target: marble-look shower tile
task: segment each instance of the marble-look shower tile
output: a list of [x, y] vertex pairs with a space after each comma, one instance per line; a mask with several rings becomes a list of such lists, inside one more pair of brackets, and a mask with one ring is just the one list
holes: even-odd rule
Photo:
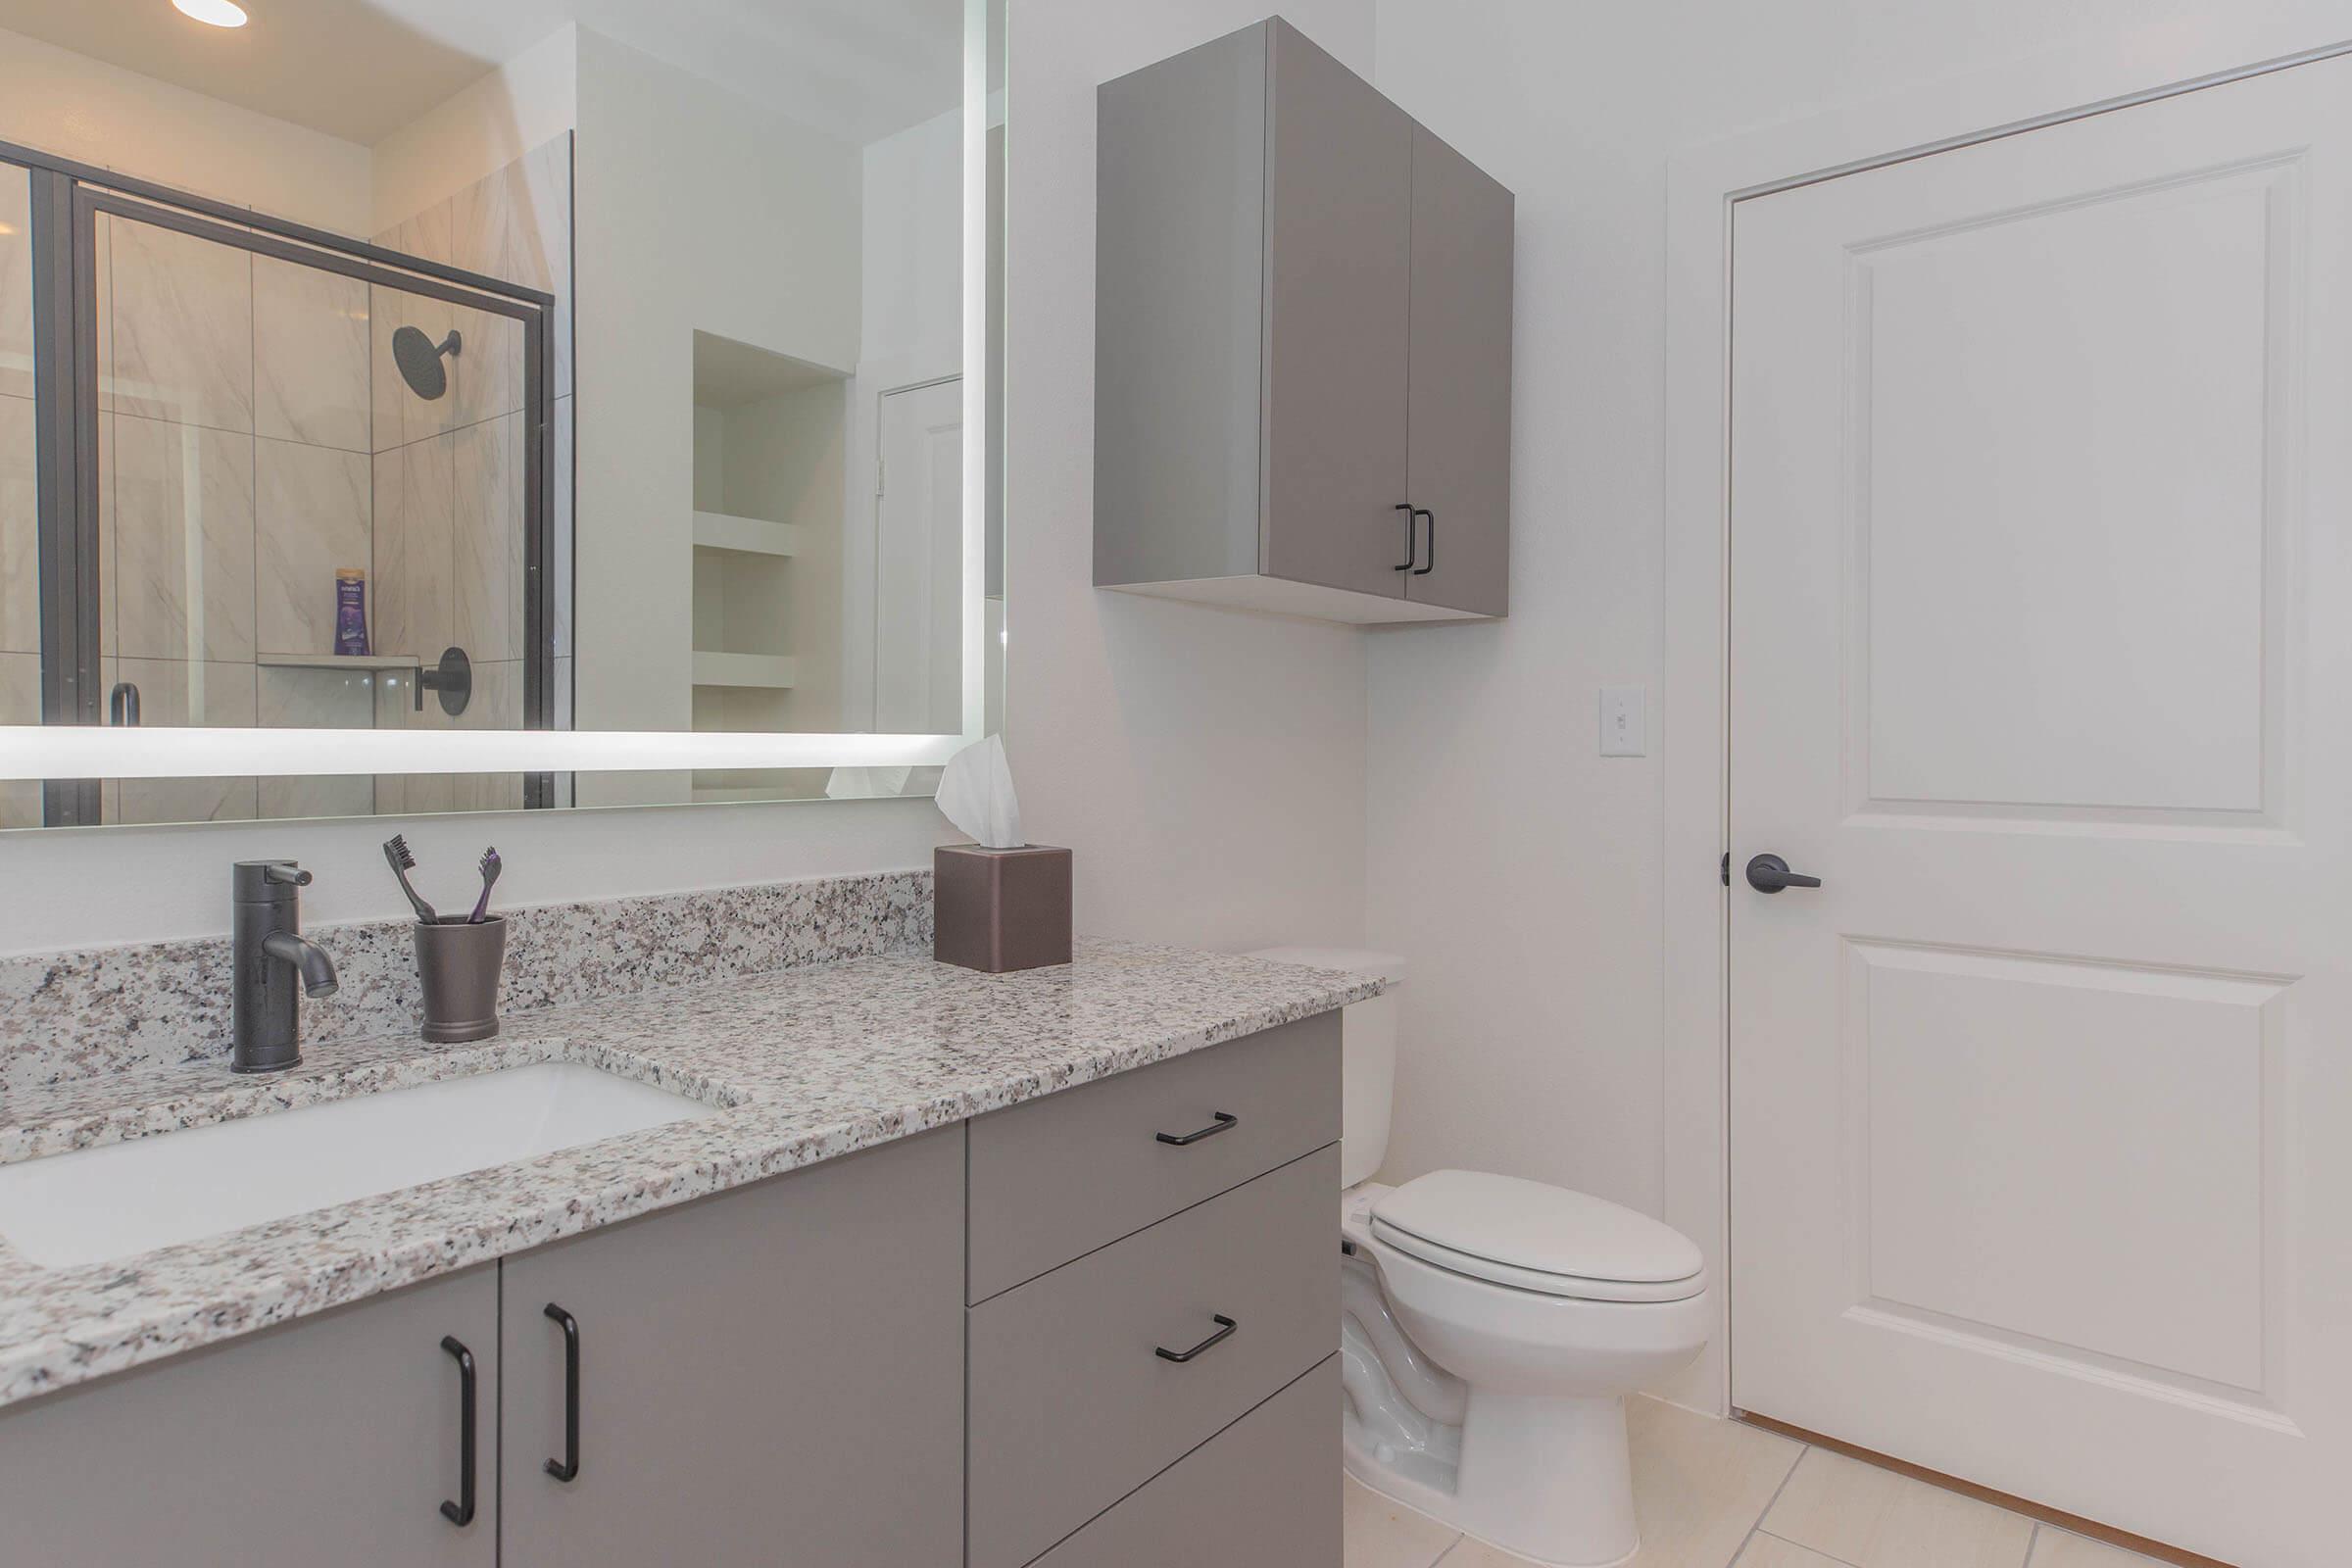
[[523, 477], [520, 415], [513, 415], [459, 430], [455, 438], [455, 640], [477, 663], [516, 660], [523, 656]]
[[459, 356], [444, 356], [443, 365], [449, 383], [439, 398], [425, 400], [407, 384], [399, 371], [392, 348], [394, 336], [403, 326], [416, 326], [436, 346], [443, 343], [456, 322], [457, 308], [445, 302], [386, 286], [373, 285], [370, 298], [372, 445], [378, 452], [450, 430], [456, 402]]
[[0, 395], [0, 651], [37, 655], [39, 650], [36, 407], [29, 399]]
[[[381, 672], [360, 669], [263, 667], [258, 672], [258, 723], [264, 728], [373, 728]], [[270, 819], [371, 814], [375, 808], [374, 780], [368, 775], [265, 776], [258, 780], [257, 814]]]
[[571, 250], [572, 246], [572, 136], [566, 132], [535, 149], [506, 171], [510, 183], [511, 248], [514, 279], [555, 294], [557, 303], [550, 319], [555, 339], [555, 396], [568, 396], [572, 389]]
[[445, 199], [397, 224], [389, 243], [395, 248], [413, 257], [448, 265], [452, 257], [453, 204]]
[[337, 569], [350, 566], [372, 571], [369, 523], [372, 493], [371, 462], [368, 455], [278, 441], [256, 441], [258, 576], [257, 611], [258, 646], [263, 653], [328, 655], [333, 654]]
[[253, 428], [253, 310], [251, 254], [241, 249], [127, 219], [112, 225], [112, 271], [114, 409], [148, 416], [242, 432]]
[[33, 394], [33, 329], [29, 211], [29, 174], [20, 168], [0, 169], [0, 396], [28, 397]]
[[[39, 660], [36, 653], [0, 653], [0, 724], [33, 724], [40, 723]], [[41, 783], [30, 780], [0, 780], [0, 829], [38, 827], [43, 823]]]
[[[256, 723], [256, 670], [251, 663], [219, 663], [124, 659], [112, 662], [111, 681], [129, 681], [139, 689], [143, 723], [150, 726], [251, 727]], [[133, 824], [251, 819], [257, 813], [257, 781], [251, 777], [209, 777], [201, 778], [122, 779], [113, 786], [110, 819]]]
[[574, 573], [576, 528], [574, 469], [575, 458], [575, 400], [564, 396], [554, 403], [553, 421], [555, 429], [553, 467], [550, 482], [553, 492], [552, 558], [553, 642], [559, 658], [573, 654]]
[[507, 173], [503, 168], [460, 190], [447, 204], [450, 214], [449, 262], [456, 267], [506, 280], [514, 276], [510, 194]]
[[247, 435], [117, 414], [112, 416], [114, 545], [112, 650], [128, 658], [251, 662], [255, 652], [255, 506], [253, 438]]
[[374, 567], [370, 590], [373, 603], [374, 652], [434, 659], [455, 640], [456, 614], [454, 570], [455, 437], [430, 437], [374, 457]]
[[[473, 694], [466, 711], [454, 720], [456, 728], [469, 730], [511, 730], [522, 728], [524, 668], [520, 662], [500, 662], [473, 665]], [[518, 773], [451, 774], [452, 802], [449, 808], [462, 811], [519, 810], [523, 806], [522, 775]]]
[[256, 434], [357, 451], [371, 449], [369, 284], [323, 270], [258, 256], [253, 263]]
[[452, 307], [464, 347], [452, 366], [455, 425], [466, 426], [521, 410], [524, 399], [524, 330], [520, 319], [469, 307]]

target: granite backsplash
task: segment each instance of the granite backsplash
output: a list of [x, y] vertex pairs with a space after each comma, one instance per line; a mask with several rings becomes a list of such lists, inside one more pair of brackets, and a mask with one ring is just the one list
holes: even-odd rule
[[[506, 910], [511, 923], [500, 1007], [506, 1014], [870, 956], [927, 953], [932, 931], [931, 872], [906, 870]], [[0, 958], [0, 1096], [109, 1072], [224, 1057], [229, 1051], [230, 970], [227, 937]], [[341, 982], [336, 996], [301, 1004], [305, 1046], [415, 1032], [421, 1012], [410, 919], [305, 928], [333, 956]]]

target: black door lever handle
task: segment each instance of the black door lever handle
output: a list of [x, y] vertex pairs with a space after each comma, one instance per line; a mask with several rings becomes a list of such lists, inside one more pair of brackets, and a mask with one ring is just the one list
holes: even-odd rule
[[1786, 888], [1819, 888], [1822, 884], [1819, 878], [1793, 872], [1782, 858], [1771, 854], [1760, 854], [1751, 858], [1745, 867], [1745, 875], [1749, 885], [1761, 893], [1776, 894]]

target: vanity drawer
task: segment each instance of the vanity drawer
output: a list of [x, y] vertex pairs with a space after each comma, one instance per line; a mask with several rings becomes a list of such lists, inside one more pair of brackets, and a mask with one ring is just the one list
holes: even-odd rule
[[[1332, 1145], [970, 1309], [967, 1318], [967, 1561], [970, 1568], [1019, 1568], [1333, 1352], [1338, 1333], [1338, 1273], [1334, 1234], [1339, 1150]], [[1181, 1363], [1156, 1352], [1190, 1350], [1214, 1332], [1219, 1314], [1234, 1321], [1227, 1337]]]
[[1340, 1361], [1335, 1354], [1039, 1558], [1035, 1568], [1337, 1568], [1343, 1557]]
[[[989, 1114], [970, 1122], [968, 1299], [976, 1303], [1340, 1138], [1340, 1013], [1332, 1011]], [[1211, 1130], [1192, 1143], [1164, 1142]]]

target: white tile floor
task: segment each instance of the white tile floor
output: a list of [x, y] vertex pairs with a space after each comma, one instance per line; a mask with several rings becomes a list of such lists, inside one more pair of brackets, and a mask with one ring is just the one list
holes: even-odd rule
[[[1638, 1512], [1643, 1541], [1635, 1568], [2154, 1568], [2154, 1560], [2087, 1540], [1979, 1500], [1752, 1427], [1704, 1417], [1660, 1401], [1639, 1397], [1629, 1407]], [[1512, 1568], [1523, 1561], [1386, 1500], [1349, 1480], [1346, 1488], [1346, 1568]]]

